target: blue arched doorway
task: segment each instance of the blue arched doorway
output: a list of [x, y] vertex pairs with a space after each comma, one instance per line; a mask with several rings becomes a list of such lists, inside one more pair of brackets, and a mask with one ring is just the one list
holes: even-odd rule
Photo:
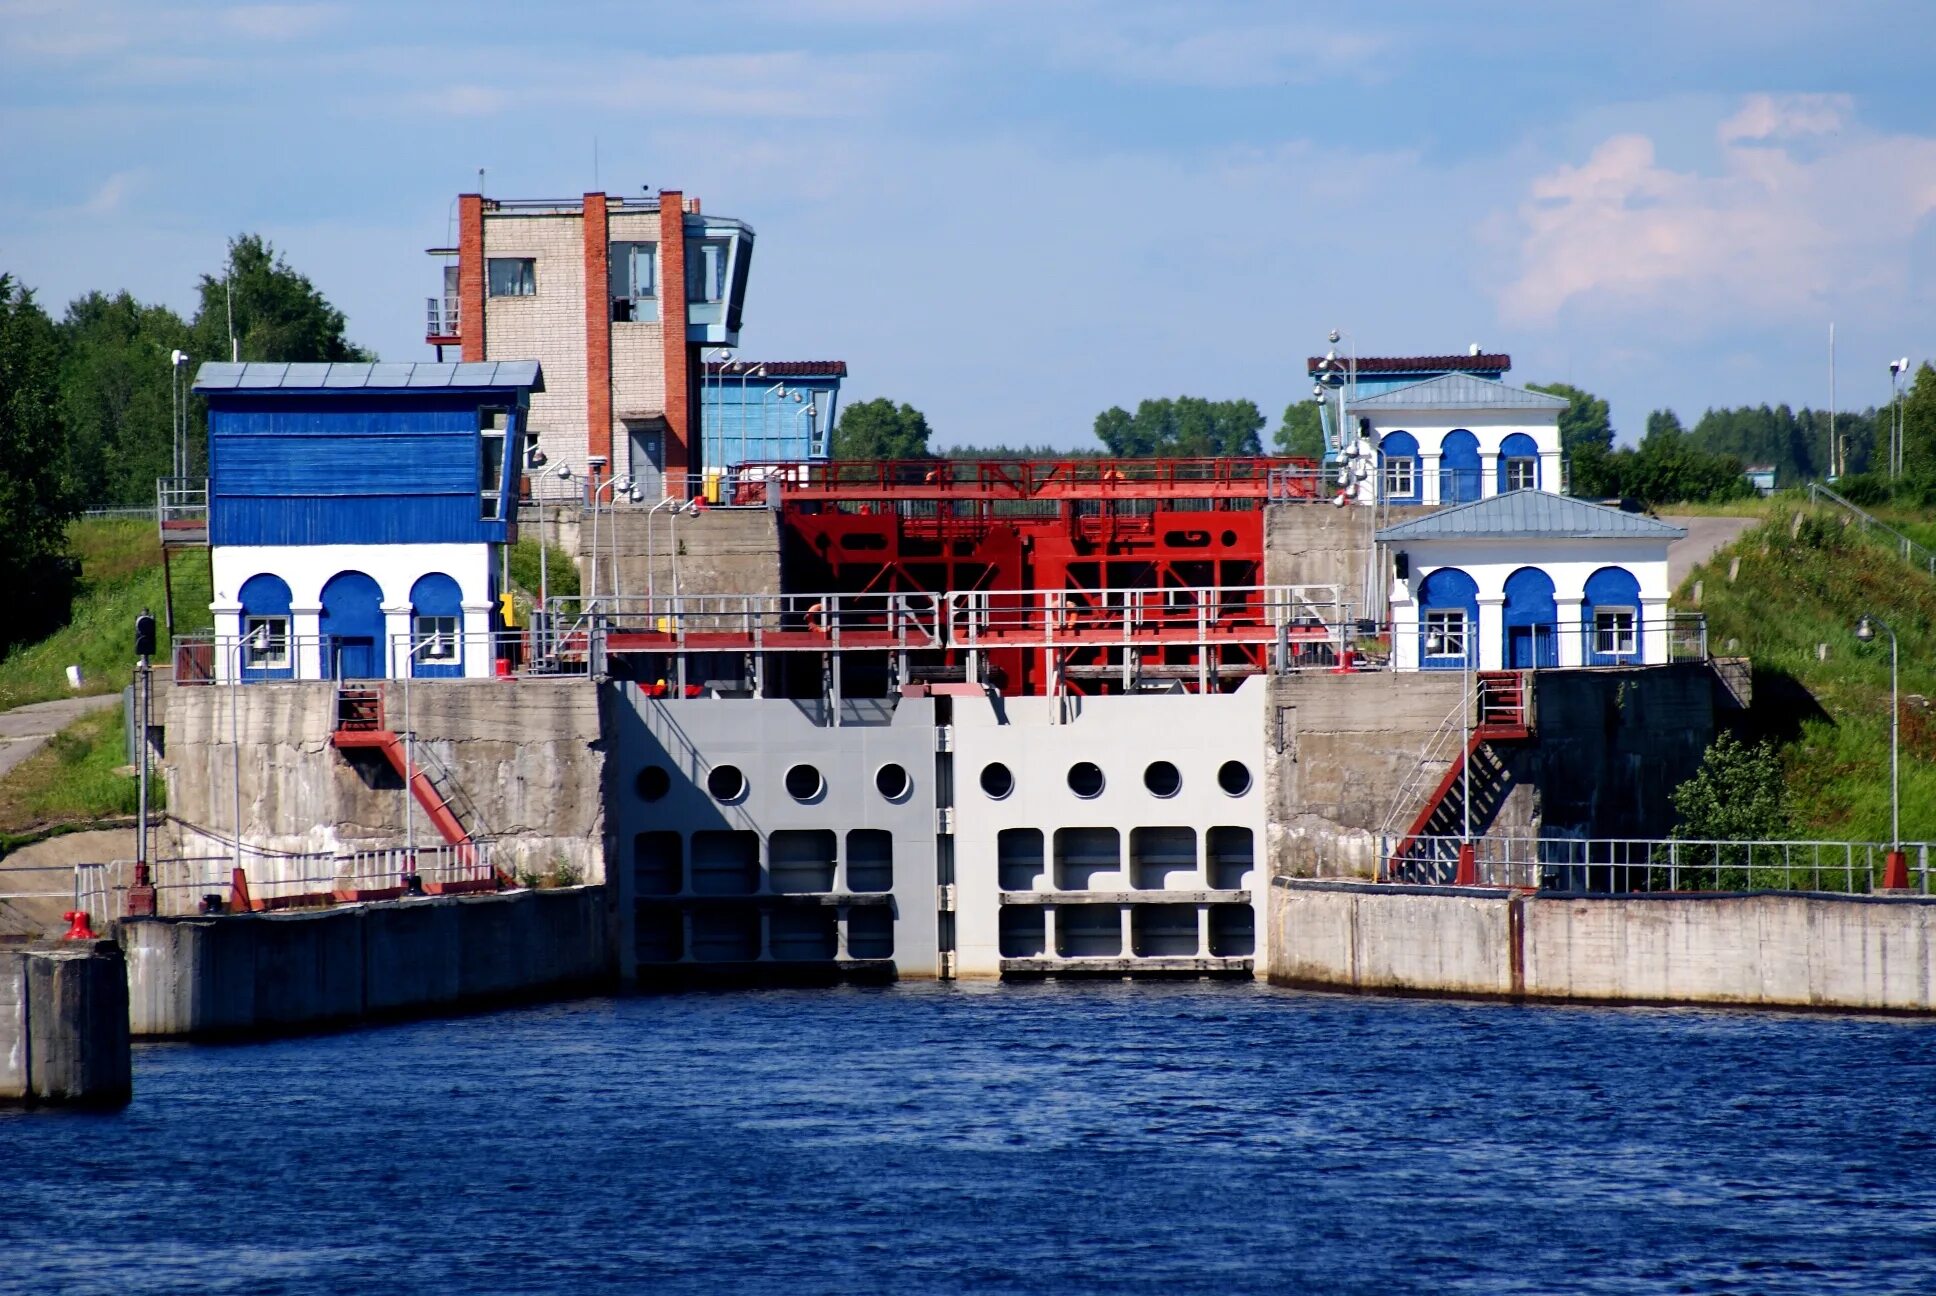
[[243, 640], [239, 648], [241, 673], [244, 680], [293, 678], [293, 657], [290, 637], [291, 595], [287, 582], [272, 574], [258, 573], [245, 581], [238, 594], [242, 606], [240, 629]]
[[1481, 464], [1477, 438], [1470, 430], [1454, 429], [1442, 439], [1439, 472], [1440, 503], [1455, 504], [1478, 500], [1481, 496]]
[[1419, 658], [1421, 670], [1459, 670], [1476, 663], [1477, 591], [1476, 580], [1458, 568], [1439, 568], [1425, 578], [1419, 590]]
[[1554, 582], [1540, 568], [1524, 567], [1510, 573], [1504, 585], [1503, 626], [1504, 639], [1502, 660], [1507, 669], [1526, 669], [1557, 666], [1557, 605]]
[[1614, 566], [1598, 569], [1585, 581], [1585, 660], [1590, 665], [1636, 664], [1643, 661], [1640, 593], [1638, 579], [1624, 568]]
[[1521, 489], [1541, 489], [1539, 447], [1532, 437], [1523, 433], [1512, 433], [1502, 441], [1497, 467], [1496, 493], [1501, 493]]
[[461, 590], [453, 578], [443, 573], [430, 573], [418, 579], [411, 589], [413, 626], [412, 673], [420, 677], [452, 677], [461, 675], [463, 668], [463, 626]]
[[329, 677], [349, 679], [382, 677], [380, 650], [384, 632], [381, 588], [373, 578], [357, 570], [335, 574], [322, 590], [319, 632], [323, 636], [324, 670]]

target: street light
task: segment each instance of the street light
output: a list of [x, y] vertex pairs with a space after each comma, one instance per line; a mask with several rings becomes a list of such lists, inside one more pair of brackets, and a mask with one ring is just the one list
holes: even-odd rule
[[411, 804], [415, 796], [414, 733], [411, 706], [411, 679], [414, 674], [418, 654], [426, 648], [433, 649], [435, 654], [441, 654], [448, 645], [442, 632], [438, 631], [419, 641], [413, 621], [407, 641], [411, 644], [402, 663], [404, 698], [404, 762], [403, 809], [406, 843], [406, 871], [403, 885], [412, 892], [416, 893], [418, 876], [414, 838], [414, 817]]
[[571, 475], [570, 465], [563, 461], [547, 466], [543, 450], [533, 450], [527, 461], [530, 466], [539, 467], [540, 471], [532, 475], [532, 492], [538, 506], [540, 526], [540, 561], [539, 640], [541, 651], [548, 652], [550, 635], [548, 600], [548, 540], [546, 529], [543, 492], [537, 484], [547, 477], [555, 477], [561, 481], [568, 481]]
[[1889, 362], [1892, 387], [1893, 404], [1889, 461], [1889, 471], [1892, 476], [1900, 476], [1903, 453], [1903, 399], [1902, 382], [1909, 368], [1909, 361], [1906, 356]]
[[230, 645], [231, 667], [229, 674], [230, 719], [232, 758], [232, 812], [234, 824], [233, 869], [242, 870], [242, 844], [243, 830], [239, 784], [240, 775], [239, 706], [239, 686], [243, 651], [262, 651], [270, 640], [268, 624], [264, 623], [246, 635], [238, 636]]
[[635, 499], [641, 498], [642, 494], [638, 489], [632, 476], [628, 474], [621, 474], [594, 485], [591, 494], [591, 503], [594, 516], [591, 555], [590, 587], [588, 597], [587, 608], [594, 613], [598, 592], [598, 569], [600, 554], [599, 538], [601, 507], [599, 499], [600, 492], [612, 490], [614, 506], [619, 495], [623, 493]]
[[1899, 742], [1898, 643], [1896, 631], [1886, 622], [1865, 612], [1853, 628], [1857, 641], [1867, 644], [1875, 640], [1878, 627], [1888, 633], [1891, 646], [1891, 711], [1890, 715], [1891, 765], [1890, 789], [1891, 795], [1891, 847], [1885, 872], [1884, 887], [1892, 889], [1906, 889], [1908, 885], [1906, 865], [1901, 848], [1899, 812]]

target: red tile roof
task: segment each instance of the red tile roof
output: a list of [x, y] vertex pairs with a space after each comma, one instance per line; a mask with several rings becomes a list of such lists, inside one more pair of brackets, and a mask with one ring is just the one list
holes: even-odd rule
[[847, 376], [847, 363], [843, 361], [708, 361], [704, 371], [711, 376], [740, 376], [761, 369], [766, 376], [774, 378], [843, 378]]
[[[1358, 374], [1424, 372], [1503, 373], [1512, 367], [1509, 354], [1496, 354], [1399, 357], [1358, 357], [1355, 362]], [[1315, 373], [1324, 362], [1324, 357], [1310, 357], [1307, 361], [1307, 372]], [[1348, 368], [1351, 362], [1345, 355], [1337, 358]]]

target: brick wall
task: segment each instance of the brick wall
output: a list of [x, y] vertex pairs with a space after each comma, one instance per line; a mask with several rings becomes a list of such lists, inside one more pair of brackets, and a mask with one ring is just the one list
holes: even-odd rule
[[686, 293], [685, 272], [684, 198], [679, 191], [664, 190], [660, 195], [660, 231], [661, 295], [668, 326], [662, 333], [665, 409], [667, 427], [665, 465], [668, 475], [691, 472], [697, 457], [692, 453], [694, 441], [691, 350], [686, 343], [684, 326]]
[[609, 281], [609, 241], [606, 196], [602, 193], [586, 193], [583, 200], [582, 236], [584, 324], [587, 404], [586, 409], [587, 455], [601, 457], [607, 466], [602, 476], [609, 478], [615, 471], [613, 452], [613, 397], [611, 377], [611, 335]]
[[[582, 217], [576, 213], [534, 215], [487, 213], [483, 224], [484, 257], [535, 257], [537, 294], [530, 297], [486, 297], [485, 353], [474, 358], [497, 360], [539, 359], [546, 389], [532, 396], [530, 422], [551, 461], [566, 461], [580, 474], [590, 451], [587, 430], [587, 390], [585, 258]], [[466, 358], [470, 360], [469, 322], [466, 326]]]
[[[629, 434], [622, 415], [664, 411], [666, 407], [663, 323], [658, 320], [618, 322], [610, 326], [611, 377], [614, 469], [620, 472], [644, 473], [648, 465], [631, 463]], [[610, 241], [658, 242], [662, 233], [657, 212], [619, 212], [608, 214]], [[664, 294], [664, 267], [660, 266], [660, 319], [667, 309]]]
[[484, 307], [485, 288], [484, 245], [481, 195], [466, 194], [459, 197], [459, 323], [461, 331], [460, 356], [465, 363], [485, 360], [486, 322]]

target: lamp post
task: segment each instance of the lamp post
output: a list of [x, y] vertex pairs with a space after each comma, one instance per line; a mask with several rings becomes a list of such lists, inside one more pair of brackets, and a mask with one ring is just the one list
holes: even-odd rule
[[543, 450], [533, 450], [527, 463], [541, 470], [532, 476], [533, 494], [538, 505], [540, 526], [540, 560], [539, 641], [541, 651], [548, 652], [550, 636], [548, 600], [548, 539], [546, 531], [544, 496], [538, 484], [546, 477], [553, 477], [566, 482], [571, 476], [570, 464], [562, 461], [553, 465], [547, 465]]
[[411, 706], [411, 683], [418, 654], [428, 647], [442, 652], [446, 641], [440, 631], [421, 640], [417, 640], [414, 619], [406, 641], [409, 646], [402, 663], [404, 694], [404, 760], [403, 809], [406, 844], [406, 861], [403, 882], [406, 890], [416, 894], [419, 886], [414, 839], [414, 817], [413, 810], [415, 765], [414, 760], [414, 730]]
[[1903, 434], [1903, 393], [1902, 384], [1909, 367], [1909, 360], [1905, 357], [1889, 362], [1893, 403], [1889, 455], [1889, 471], [1891, 476], [1899, 476], [1902, 468]]
[[[621, 493], [636, 501], [643, 497], [631, 474], [621, 474], [593, 487], [590, 495], [594, 519], [591, 552], [591, 579], [587, 606], [595, 615], [598, 592], [598, 568], [600, 557], [600, 515], [602, 511], [599, 499], [600, 492], [611, 490], [614, 507]], [[616, 560], [615, 561], [614, 583], [616, 587]], [[616, 519], [614, 535], [616, 538]]]
[[242, 845], [243, 829], [239, 785], [240, 772], [239, 709], [239, 687], [244, 650], [261, 651], [269, 640], [268, 625], [260, 625], [255, 631], [236, 637], [230, 646], [231, 668], [229, 675], [231, 747], [232, 751], [232, 814], [234, 829], [232, 848], [233, 870], [242, 870]]
[[1878, 627], [1888, 634], [1891, 646], [1890, 781], [1891, 816], [1891, 849], [1887, 857], [1884, 882], [1885, 889], [1907, 889], [1908, 882], [1905, 857], [1901, 848], [1899, 809], [1899, 647], [1896, 633], [1888, 623], [1869, 614], [1863, 614], [1855, 625], [1854, 634], [1858, 641], [1866, 644], [1874, 641]]
[[696, 498], [681, 501], [670, 513], [669, 536], [672, 583], [672, 595], [675, 600], [680, 596], [679, 572], [676, 527], [677, 519], [682, 513], [690, 517], [697, 516], [700, 511], [700, 501]]

